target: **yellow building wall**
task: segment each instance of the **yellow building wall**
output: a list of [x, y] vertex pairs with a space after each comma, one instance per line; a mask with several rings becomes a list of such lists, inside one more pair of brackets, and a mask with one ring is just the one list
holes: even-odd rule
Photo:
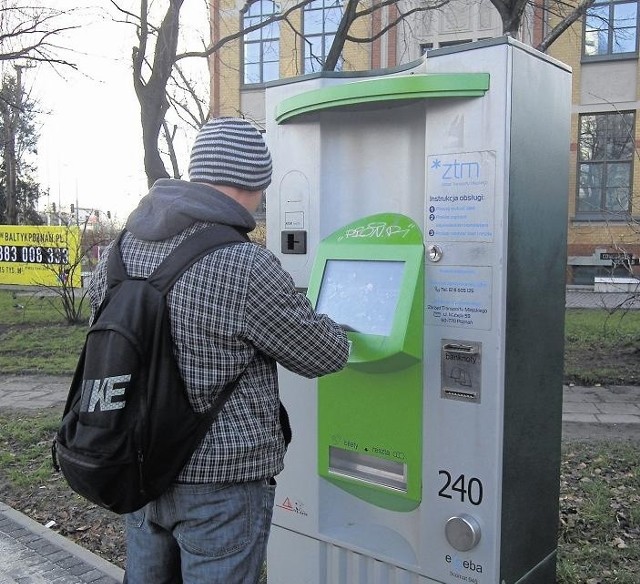
[[[212, 77], [211, 91], [212, 101], [212, 114], [217, 115], [239, 115], [240, 111], [240, 93], [242, 89], [242, 47], [241, 40], [235, 40], [226, 44], [210, 58]], [[280, 78], [286, 78], [303, 75], [303, 40], [296, 31], [302, 31], [302, 9], [291, 12], [286, 20], [280, 22]], [[232, 0], [218, 0], [211, 5], [211, 15], [212, 23], [216, 23], [219, 30], [216, 41], [239, 32], [241, 23], [240, 5]], [[344, 64], [343, 70], [352, 71], [370, 69], [371, 57], [371, 43], [355, 43], [347, 41], [343, 50]], [[364, 38], [370, 35], [371, 17], [357, 19], [350, 31], [351, 35]], [[281, 10], [286, 11], [295, 3], [281, 3]]]
[[[226, 43], [210, 57], [211, 85], [211, 114], [217, 116], [236, 116], [241, 114], [240, 108], [241, 58], [242, 53], [240, 40], [237, 39]], [[240, 6], [232, 0], [219, 0], [211, 3], [211, 21], [214, 27], [213, 43], [238, 33], [240, 25]]]
[[[280, 30], [280, 74], [281, 78], [285, 78], [294, 77], [302, 74], [302, 49], [300, 39], [292, 27], [281, 23]], [[302, 14], [300, 10], [290, 15], [289, 19], [296, 30], [301, 30], [302, 26]], [[282, 5], [284, 10], [286, 5]]]
[[[371, 53], [372, 43], [355, 43], [347, 41], [345, 45], [343, 54], [344, 58], [344, 70], [351, 71], [361, 71], [371, 69]], [[371, 36], [371, 17], [364, 17], [355, 21], [349, 32], [350, 35], [356, 38], [367, 38]]]

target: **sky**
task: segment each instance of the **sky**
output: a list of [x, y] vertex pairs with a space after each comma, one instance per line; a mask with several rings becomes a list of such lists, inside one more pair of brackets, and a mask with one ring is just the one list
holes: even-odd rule
[[[139, 106], [133, 87], [131, 73], [131, 54], [135, 39], [135, 27], [114, 21], [101, 10], [88, 8], [73, 18], [80, 27], [61, 40], [76, 52], [63, 55], [78, 64], [78, 72], [61, 69], [56, 73], [49, 67], [26, 70], [23, 75], [25, 88], [31, 89], [39, 104], [40, 138], [38, 144], [38, 178], [42, 187], [49, 190], [49, 196], [41, 198], [39, 209], [51, 203], [63, 209], [73, 204], [82, 209], [97, 209], [123, 221], [148, 190], [144, 171]], [[186, 29], [206, 18], [200, 0], [186, 0], [180, 18]], [[68, 1], [42, 0], [45, 5], [68, 6]], [[138, 2], [123, 0], [122, 4], [134, 10]], [[91, 6], [89, 2], [75, 2], [74, 6]], [[186, 168], [184, 157], [189, 152], [185, 149], [181, 167]], [[103, 9], [111, 3], [101, 2]], [[206, 73], [206, 66], [198, 69]], [[167, 4], [156, 2], [158, 6]]]

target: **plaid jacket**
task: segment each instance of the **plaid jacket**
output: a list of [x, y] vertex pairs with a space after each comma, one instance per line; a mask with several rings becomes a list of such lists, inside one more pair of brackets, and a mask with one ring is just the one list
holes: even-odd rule
[[[241, 243], [215, 251], [197, 262], [178, 280], [167, 296], [176, 356], [193, 407], [198, 411], [206, 410], [218, 391], [242, 373], [241, 381], [213, 424], [210, 431], [178, 477], [178, 481], [188, 483], [223, 482], [243, 482], [274, 476], [282, 470], [285, 447], [279, 420], [279, 400], [276, 362], [299, 375], [311, 378], [337, 371], [345, 365], [348, 353], [347, 339], [342, 329], [324, 315], [317, 315], [306, 298], [295, 291], [292, 279], [272, 253], [256, 244]], [[141, 241], [126, 233], [121, 245], [123, 260], [131, 277], [146, 277], [174, 247], [189, 235], [208, 224], [196, 223], [175, 236], [161, 242]], [[104, 297], [106, 286], [106, 252], [95, 271], [89, 292], [93, 314]]]

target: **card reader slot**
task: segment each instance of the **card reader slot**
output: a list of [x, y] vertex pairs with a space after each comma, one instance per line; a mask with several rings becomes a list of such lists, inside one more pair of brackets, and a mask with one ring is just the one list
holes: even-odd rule
[[479, 354], [478, 346], [469, 345], [458, 343], [447, 343], [443, 344], [444, 351], [453, 352], [467, 354]]
[[407, 481], [406, 464], [379, 458], [343, 449], [338, 447], [330, 446], [329, 453], [329, 473], [363, 481], [368, 483], [400, 491], [407, 493]]

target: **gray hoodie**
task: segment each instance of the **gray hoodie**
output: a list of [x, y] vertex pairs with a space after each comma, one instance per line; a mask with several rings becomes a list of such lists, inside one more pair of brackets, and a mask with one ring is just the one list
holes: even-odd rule
[[196, 222], [220, 223], [237, 227], [246, 232], [252, 231], [256, 225], [253, 217], [242, 205], [223, 193], [208, 185], [175, 179], [159, 179], [154, 184], [147, 195], [142, 198], [138, 206], [128, 218], [126, 228], [135, 238], [147, 241], [162, 241], [178, 234]]

